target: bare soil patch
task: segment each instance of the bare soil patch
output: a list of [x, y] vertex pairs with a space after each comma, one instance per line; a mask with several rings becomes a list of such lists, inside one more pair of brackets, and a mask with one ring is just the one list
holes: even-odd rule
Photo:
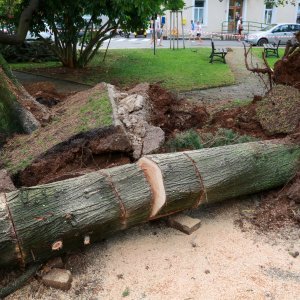
[[263, 194], [262, 200], [257, 208], [254, 212], [249, 218], [249, 221], [259, 230], [264, 232], [269, 231], [277, 231], [282, 228], [291, 227], [295, 227], [300, 229], [300, 173], [298, 173], [294, 179], [283, 188], [278, 190], [268, 192]]
[[45, 82], [39, 82], [31, 84], [28, 84], [24, 85], [25, 88], [29, 93], [31, 95], [40, 103], [48, 107], [52, 107], [54, 106], [65, 99], [68, 95], [69, 94], [58, 93], [54, 84], [48, 81], [43, 81]]
[[204, 126], [208, 120], [209, 115], [204, 106], [194, 104], [184, 99], [180, 99], [175, 95], [159, 86], [160, 85], [151, 85], [150, 88], [149, 94], [152, 111], [151, 112], [151, 121], [155, 126], [159, 126], [164, 130], [167, 136], [171, 134], [175, 130], [183, 131], [192, 128], [200, 128]]

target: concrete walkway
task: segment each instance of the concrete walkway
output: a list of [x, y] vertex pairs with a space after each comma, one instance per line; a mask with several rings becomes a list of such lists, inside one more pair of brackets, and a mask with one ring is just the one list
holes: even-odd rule
[[[234, 48], [233, 51], [227, 54], [226, 60], [232, 71], [236, 80], [236, 84], [229, 86], [214, 88], [203, 90], [198, 90], [180, 93], [180, 96], [192, 100], [196, 101], [200, 101], [206, 104], [217, 101], [226, 100], [248, 100], [253, 99], [253, 95], [263, 95], [266, 91], [263, 83], [258, 76], [248, 71], [245, 66], [244, 57], [244, 48]], [[257, 57], [253, 56], [252, 61], [254, 65], [262, 63]]]

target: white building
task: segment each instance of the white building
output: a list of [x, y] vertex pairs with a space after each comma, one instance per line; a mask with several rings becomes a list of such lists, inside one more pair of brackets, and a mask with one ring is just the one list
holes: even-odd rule
[[[300, 0], [295, 0], [295, 6], [289, 3], [284, 6], [276, 7], [269, 4], [265, 4], [264, 0], [185, 0], [185, 7], [183, 10], [183, 20], [185, 33], [190, 30], [190, 23], [192, 19], [195, 23], [199, 20], [202, 24], [202, 28], [203, 32], [211, 33], [215, 32], [219, 33], [223, 31], [231, 32], [235, 31], [236, 25], [236, 18], [239, 14], [243, 19], [244, 25], [244, 31], [253, 31], [258, 30], [266, 24], [287, 23], [295, 23], [297, 20], [300, 24]], [[169, 12], [166, 12], [166, 22], [167, 28], [170, 28], [170, 16]]]

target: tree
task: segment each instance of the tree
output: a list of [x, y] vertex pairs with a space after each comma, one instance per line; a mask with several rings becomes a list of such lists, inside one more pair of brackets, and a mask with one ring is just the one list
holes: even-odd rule
[[[39, 0], [29, 0], [27, 4], [23, 9], [18, 18], [18, 24], [17, 29], [15, 33], [7, 33], [0, 30], [0, 43], [3, 44], [19, 44], [23, 42], [25, 40], [33, 14], [37, 9], [39, 4]], [[0, 5], [4, 5], [5, 0], [4, 2], [3, 0]], [[14, 4], [18, 3], [17, 0]]]
[[[37, 13], [33, 16], [31, 24], [31, 30], [37, 34], [42, 31], [49, 30], [53, 33], [54, 39], [54, 43], [45, 40], [60, 59], [64, 66], [71, 67], [84, 67], [91, 61], [105, 40], [109, 39], [115, 35], [119, 27], [132, 32], [138, 28], [144, 28], [151, 16], [162, 11], [162, 6], [169, 6], [172, 2], [172, 7], [181, 8], [185, 3], [181, 0], [170, 1], [162, 0], [149, 0], [145, 1], [123, 0], [97, 1], [69, 0], [62, 1], [58, 0], [45, 1], [41, 0]], [[19, 10], [22, 13], [31, 1], [25, 0], [21, 4]], [[80, 41], [81, 47], [77, 49]]]
[[[105, 39], [111, 38], [115, 33], [119, 25], [131, 31], [135, 28], [145, 26], [148, 17], [155, 13], [161, 11], [161, 5], [166, 5], [169, 1], [157, 0], [139, 1], [129, 0], [94, 1], [72, 0], [61, 1], [53, 0], [49, 1], [43, 0], [0, 0], [0, 12], [5, 22], [14, 20], [17, 29], [12, 33], [0, 31], [0, 44], [20, 44], [25, 40], [27, 33], [30, 28], [36, 33], [45, 28], [45, 20], [55, 35], [55, 43], [50, 45], [66, 67], [84, 67], [94, 56]], [[1, 80], [0, 89], [0, 144], [9, 135], [15, 132], [31, 132], [39, 126], [39, 121], [24, 107], [33, 106], [45, 116], [47, 112], [29, 95], [13, 76], [6, 62], [0, 54], [0, 76]], [[83, 45], [78, 51], [77, 46], [79, 40], [88, 44], [84, 49]], [[85, 13], [89, 18], [84, 18]]]
[[87, 174], [83, 176], [53, 183], [17, 190], [0, 196], [0, 269], [18, 264], [22, 266], [35, 262], [42, 262], [50, 258], [105, 238], [120, 230], [151, 220], [163, 217], [182, 210], [194, 208], [206, 203], [212, 203], [277, 187], [284, 184], [293, 177], [299, 168], [300, 146], [287, 140], [274, 140], [270, 141], [247, 143], [192, 151], [151, 155], [141, 158], [137, 163], [120, 166]]

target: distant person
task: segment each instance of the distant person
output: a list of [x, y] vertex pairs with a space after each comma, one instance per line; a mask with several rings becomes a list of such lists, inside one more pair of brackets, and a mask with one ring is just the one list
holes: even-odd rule
[[160, 35], [159, 40], [159, 44], [157, 45], [162, 46], [164, 45], [162, 45], [163, 37], [163, 32], [164, 28], [163, 30], [164, 26], [165, 25], [161, 24]]
[[237, 25], [240, 19], [240, 15], [237, 11], [235, 18], [235, 23], [234, 21], [236, 32], [237, 34], [238, 32], [238, 25]]
[[201, 38], [202, 32], [202, 27], [200, 22], [198, 21], [196, 25], [196, 35], [199, 43], [202, 42]]
[[237, 30], [238, 28], [238, 41], [241, 41], [243, 28], [243, 21], [241, 17], [238, 23]]
[[162, 46], [162, 33], [161, 20], [160, 16], [157, 16], [157, 17], [155, 21], [155, 27], [156, 41], [158, 45], [158, 46]]
[[195, 41], [195, 24], [193, 20], [191, 20], [191, 24], [190, 31], [189, 40], [191, 40], [193, 38]]
[[239, 30], [239, 26], [242, 20], [242, 16], [241, 18], [240, 16], [236, 23], [236, 31], [238, 34]]

